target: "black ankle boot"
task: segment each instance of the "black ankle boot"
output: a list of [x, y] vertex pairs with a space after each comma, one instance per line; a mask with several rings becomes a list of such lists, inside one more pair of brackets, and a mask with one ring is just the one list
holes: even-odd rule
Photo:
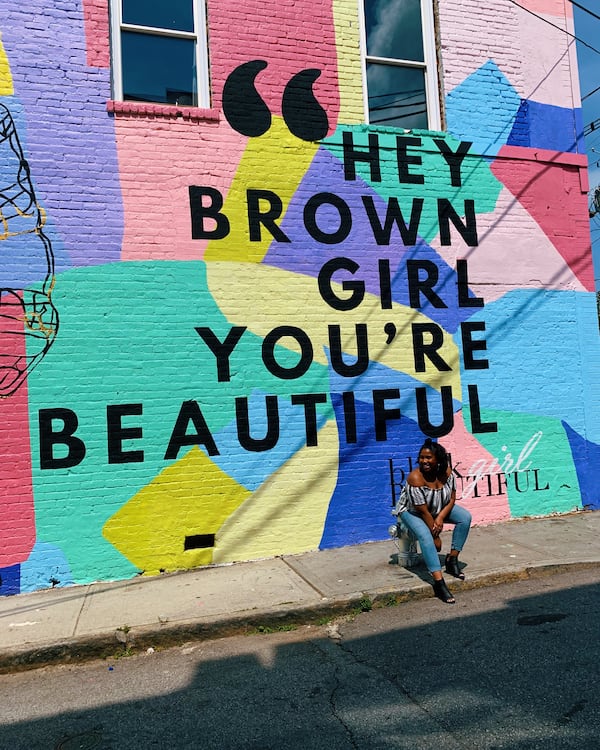
[[452, 594], [447, 587], [447, 586], [443, 578], [439, 580], [434, 580], [433, 585], [434, 593], [439, 599], [445, 603], [455, 603], [455, 600]]
[[460, 580], [464, 580], [465, 576], [460, 569], [457, 557], [452, 555], [448, 554], [445, 559], [445, 572]]

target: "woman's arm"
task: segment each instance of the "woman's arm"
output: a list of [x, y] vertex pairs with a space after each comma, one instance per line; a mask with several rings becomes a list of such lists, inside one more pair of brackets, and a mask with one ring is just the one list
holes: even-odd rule
[[420, 505], [415, 505], [415, 511], [419, 514], [430, 530], [433, 536], [437, 535], [434, 532], [436, 520], [435, 520], [426, 504]]
[[[442, 530], [446, 519], [451, 512], [454, 506], [456, 498], [456, 491], [453, 486], [449, 502], [442, 508], [440, 512], [435, 519], [434, 527], [435, 527], [436, 534], [439, 534]], [[447, 480], [451, 473], [451, 469], [449, 467], [446, 479]]]

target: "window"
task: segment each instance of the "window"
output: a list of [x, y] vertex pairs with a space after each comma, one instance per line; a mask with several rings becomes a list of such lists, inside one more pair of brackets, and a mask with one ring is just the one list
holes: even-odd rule
[[364, 13], [363, 40], [364, 57], [365, 103], [369, 123], [413, 129], [437, 129], [441, 128], [438, 92], [435, 35], [432, 0], [362, 0]]
[[209, 107], [208, 57], [204, 0], [111, 0], [113, 83], [113, 95], [116, 100], [154, 102], [199, 107]]

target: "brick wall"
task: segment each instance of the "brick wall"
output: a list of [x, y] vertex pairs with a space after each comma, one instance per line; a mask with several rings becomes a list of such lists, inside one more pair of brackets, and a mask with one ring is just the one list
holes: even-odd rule
[[[437, 1], [444, 132], [412, 132], [365, 125], [359, 21], [355, 2], [207, 3], [212, 107], [204, 109], [116, 102], [112, 98], [107, 0], [66, 0], [51, 8], [34, 0], [5, 0], [0, 9], [0, 79], [2, 228], [0, 363], [2, 479], [0, 486], [0, 594], [386, 539], [391, 502], [428, 434], [451, 450], [460, 497], [479, 523], [600, 506], [589, 468], [598, 461], [598, 339], [576, 65], [563, 2], [523, 0], [524, 11], [506, 2]], [[260, 97], [271, 117], [260, 133], [243, 134], [236, 119], [252, 96]], [[240, 95], [232, 80], [251, 60], [265, 61], [251, 88]], [[297, 75], [306, 76], [302, 96], [288, 92]]]

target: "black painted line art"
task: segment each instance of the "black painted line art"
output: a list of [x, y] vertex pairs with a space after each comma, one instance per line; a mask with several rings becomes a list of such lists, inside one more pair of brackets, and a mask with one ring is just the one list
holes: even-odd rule
[[[241, 134], [250, 137], [260, 136], [267, 132], [271, 124], [271, 113], [255, 86], [257, 74], [267, 67], [267, 62], [263, 60], [253, 60], [239, 66], [228, 76], [223, 89], [222, 105], [224, 114], [231, 127]], [[300, 139], [307, 141], [318, 141], [326, 136], [329, 128], [327, 113], [315, 97], [312, 86], [321, 74], [321, 70], [313, 68], [301, 71], [293, 76], [286, 85], [282, 99], [282, 116], [290, 132]]]
[[[44, 233], [45, 216], [35, 197], [28, 163], [25, 158], [11, 113], [5, 105], [0, 104], [0, 397], [8, 397], [20, 387], [29, 373], [43, 358], [55, 339], [58, 329], [58, 313], [51, 300], [51, 295], [54, 284], [54, 258], [50, 241]], [[36, 280], [15, 289], [15, 269], [10, 267], [11, 263], [22, 263], [26, 258], [28, 268], [21, 270]]]

